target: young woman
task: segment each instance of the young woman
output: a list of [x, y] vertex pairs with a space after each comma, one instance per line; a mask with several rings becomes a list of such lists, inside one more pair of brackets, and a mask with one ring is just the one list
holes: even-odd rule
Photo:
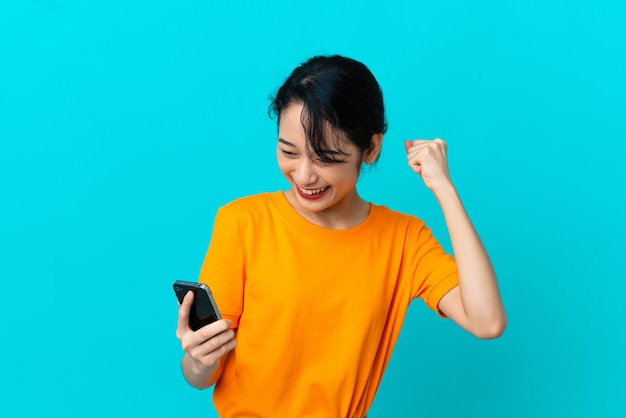
[[184, 351], [182, 366], [185, 378], [193, 387], [206, 388], [214, 385], [214, 404], [221, 417], [364, 417], [370, 407], [395, 343], [410, 301], [419, 297], [440, 316], [449, 318], [479, 338], [497, 338], [506, 327], [506, 318], [492, 265], [463, 207], [448, 172], [445, 142], [439, 139], [405, 141], [408, 165], [418, 174], [440, 203], [450, 235], [455, 257], [447, 255], [420, 219], [366, 202], [359, 196], [356, 185], [362, 165], [377, 161], [386, 129], [382, 91], [368, 68], [360, 62], [340, 56], [321, 56], [312, 58], [294, 70], [277, 93], [271, 106], [278, 120], [277, 158], [279, 167], [291, 186], [289, 190], [244, 197], [218, 209], [211, 241], [199, 278], [210, 287], [224, 318], [193, 333], [187, 325], [193, 294], [188, 293], [180, 307], [177, 334]]

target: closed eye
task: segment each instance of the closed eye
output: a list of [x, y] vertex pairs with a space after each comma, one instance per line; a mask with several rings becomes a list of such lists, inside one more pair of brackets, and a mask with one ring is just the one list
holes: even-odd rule
[[294, 157], [297, 155], [293, 152], [291, 152], [284, 149], [281, 149], [282, 154], [288, 157]]
[[315, 158], [317, 159], [313, 160], [314, 164], [321, 167], [326, 167], [347, 162], [346, 160], [324, 160], [320, 158]]

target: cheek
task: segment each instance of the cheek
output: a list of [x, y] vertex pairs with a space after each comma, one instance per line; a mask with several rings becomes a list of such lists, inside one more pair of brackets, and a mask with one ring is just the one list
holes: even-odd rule
[[286, 159], [279, 154], [277, 156], [277, 161], [279, 169], [283, 174], [287, 174], [288, 172], [292, 171], [293, 167], [292, 169], [293, 164], [290, 160]]
[[333, 183], [337, 185], [349, 186], [353, 186], [356, 182], [358, 178], [358, 171], [355, 167], [349, 166], [351, 167], [345, 166], [340, 169], [325, 173], [326, 180], [330, 183]]

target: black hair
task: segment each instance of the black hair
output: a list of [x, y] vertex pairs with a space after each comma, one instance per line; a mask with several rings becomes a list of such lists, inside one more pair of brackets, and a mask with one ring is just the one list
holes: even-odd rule
[[302, 103], [303, 107], [301, 118], [308, 144], [321, 163], [330, 163], [338, 161], [337, 154], [329, 151], [328, 126], [332, 127], [334, 151], [340, 152], [340, 132], [363, 153], [370, 148], [373, 134], [385, 134], [387, 128], [382, 91], [377, 81], [371, 72], [363, 63], [343, 56], [314, 56], [293, 70], [272, 99], [269, 111], [278, 118], [276, 123], [280, 124], [281, 112], [291, 104]]

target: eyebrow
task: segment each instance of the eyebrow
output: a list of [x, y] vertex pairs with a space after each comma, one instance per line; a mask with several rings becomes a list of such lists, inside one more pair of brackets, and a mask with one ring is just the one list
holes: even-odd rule
[[284, 139], [280, 138], [279, 137], [278, 142], [279, 142], [284, 144], [288, 146], [295, 147], [295, 145], [291, 143]]
[[[328, 149], [324, 149], [323, 152], [330, 155], [349, 155], [347, 154], [336, 150]], [[291, 147], [296, 147], [294, 144], [282, 138], [279, 138], [278, 141], [279, 142]]]

